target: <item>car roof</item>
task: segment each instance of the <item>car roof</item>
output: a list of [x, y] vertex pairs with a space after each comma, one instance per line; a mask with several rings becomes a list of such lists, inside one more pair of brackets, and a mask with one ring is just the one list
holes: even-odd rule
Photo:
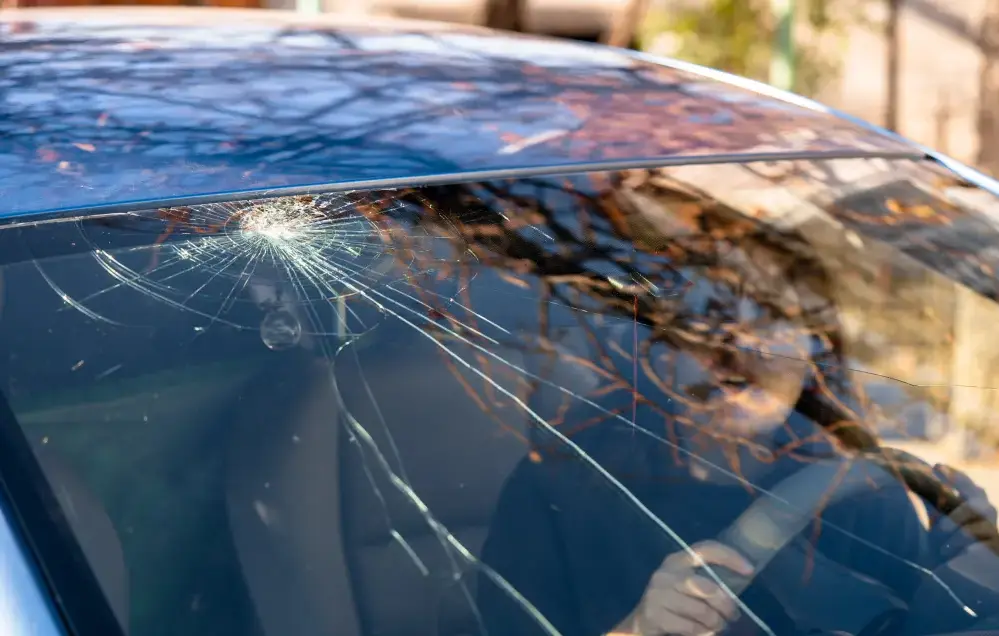
[[174, 8], [149, 10], [108, 8], [5, 11], [0, 24], [0, 215], [141, 205], [150, 202], [325, 186], [350, 187], [477, 177], [615, 167], [795, 156], [922, 155], [916, 147], [829, 113], [757, 92], [666, 61], [659, 63], [625, 51], [589, 44], [489, 31], [482, 28], [422, 22], [299, 16], [285, 12]]

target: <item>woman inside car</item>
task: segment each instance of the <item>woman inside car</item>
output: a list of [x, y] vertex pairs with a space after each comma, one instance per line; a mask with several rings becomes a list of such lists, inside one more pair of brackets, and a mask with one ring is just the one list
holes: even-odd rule
[[[834, 426], [808, 418], [800, 407], [803, 394], [819, 394], [856, 422], [865, 422], [863, 398], [846, 371], [833, 280], [807, 243], [798, 237], [765, 229], [716, 207], [703, 209], [696, 232], [673, 238], [665, 248], [687, 283], [679, 295], [644, 299], [636, 292], [633, 320], [588, 320], [581, 335], [550, 364], [578, 365], [574, 360], [600, 361], [587, 395], [554, 386], [539, 386], [529, 406], [554, 426], [537, 425], [532, 450], [506, 482], [483, 552], [477, 603], [486, 632], [495, 636], [557, 633], [564, 636], [749, 634], [860, 633], [933, 633], [971, 624], [986, 612], [967, 599], [981, 597], [981, 586], [940, 571], [941, 566], [975, 548], [978, 523], [994, 527], [996, 514], [981, 488], [956, 470], [936, 465], [931, 473], [960, 492], [966, 502], [946, 517], [913, 497], [899, 480], [837, 499], [834, 481], [815, 494], [821, 508], [803, 533], [758, 571], [751, 559], [718, 539], [758, 498], [772, 497], [772, 489], [816, 461], [846, 465], [857, 459]], [[727, 570], [752, 581], [742, 594], [729, 593], [714, 572]], [[911, 620], [914, 611], [932, 607], [929, 617]], [[986, 550], [983, 557], [999, 570], [997, 556]], [[765, 541], [765, 527], [753, 536]]]

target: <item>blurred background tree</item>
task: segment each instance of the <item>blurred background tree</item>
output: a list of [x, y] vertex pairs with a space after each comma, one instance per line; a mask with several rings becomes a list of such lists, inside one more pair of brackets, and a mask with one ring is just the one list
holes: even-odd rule
[[483, 24], [487, 27], [519, 32], [524, 30], [524, 0], [486, 0]]
[[636, 44], [635, 37], [641, 23], [649, 9], [650, 0], [628, 0], [622, 3], [612, 17], [611, 23], [602, 39], [605, 44], [618, 47], [628, 47]]
[[982, 51], [982, 62], [979, 74], [979, 94], [977, 110], [977, 129], [979, 136], [979, 146], [976, 159], [978, 167], [999, 178], [999, 146], [996, 142], [999, 137], [999, 0], [988, 0], [980, 27], [979, 44]]
[[[701, 2], [671, 2], [668, 8], [650, 11], [639, 33], [639, 42], [643, 49], [658, 48], [655, 42], [669, 41], [670, 54], [682, 59], [762, 81], [769, 80], [774, 56], [781, 54], [774, 42], [780, 42], [780, 29], [789, 25], [794, 34], [794, 50], [785, 52], [793, 63], [792, 84], [786, 88], [807, 96], [817, 96], [827, 84], [836, 80], [840, 71], [841, 52], [848, 27], [866, 21], [864, 4], [872, 0], [792, 0], [779, 3], [772, 0], [705, 0]], [[793, 18], [793, 24], [783, 25], [775, 7], [786, 3], [787, 19]]]

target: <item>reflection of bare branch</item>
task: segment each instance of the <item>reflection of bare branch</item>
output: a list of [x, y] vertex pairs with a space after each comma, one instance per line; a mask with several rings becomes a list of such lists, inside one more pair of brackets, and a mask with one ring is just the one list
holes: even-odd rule
[[[753, 221], [688, 185], [681, 188], [663, 175], [645, 172], [610, 180], [573, 178], [554, 201], [550, 182], [539, 182], [536, 188], [495, 183], [426, 189], [406, 195], [428, 213], [420, 222], [474, 255], [476, 266], [499, 270], [512, 285], [527, 287], [537, 278], [558, 304], [577, 310], [578, 325], [591, 347], [588, 357], [558, 352], [560, 363], [580, 366], [602, 381], [586, 398], [593, 401], [630, 391], [636, 404], [663, 419], [666, 439], [677, 440], [677, 426], [696, 438], [705, 436], [726, 447], [732, 471], [739, 472], [739, 457], [732, 446], [748, 443], [746, 438], [712, 425], [715, 417], [730, 417], [731, 399], [748, 393], [746, 388], [772, 383], [757, 361], [782, 358], [807, 370], [808, 379], [786, 406], [819, 425], [815, 433], [803, 436], [788, 428], [791, 441], [778, 453], [809, 462], [799, 449], [824, 440], [849, 453], [862, 453], [893, 472], [913, 490], [945, 511], [960, 505], [960, 498], [913, 457], [882, 447], [856, 404], [862, 402], [848, 376], [831, 284], [818, 253], [800, 238]], [[593, 328], [600, 315], [641, 325], [645, 334], [633, 351], [600, 337]], [[565, 419], [567, 402], [549, 420], [571, 437], [627, 412], [618, 407], [571, 424]], [[695, 386], [681, 386], [674, 370], [678, 351], [696, 358], [712, 377]], [[797, 325], [808, 332], [810, 345], [779, 348], [781, 338], [764, 327], [779, 323]], [[660, 400], [637, 390], [636, 380], [625, 376], [615, 358], [641, 370], [643, 378], [675, 405], [666, 409]], [[671, 236], [656, 232], [656, 214], [683, 215], [687, 231]], [[710, 284], [713, 290], [708, 304], [693, 310], [683, 304], [692, 284]], [[741, 409], [768, 408], [763, 404], [740, 396]], [[569, 218], [556, 201], [570, 201], [577, 218]], [[750, 302], [756, 315], [749, 323], [741, 314]], [[775, 460], [750, 446], [750, 450], [762, 461]], [[516, 209], [482, 205], [493, 200]], [[539, 332], [539, 342], [550, 342], [550, 335]], [[635, 205], [634, 193], [648, 203]], [[718, 410], [719, 398], [730, 406]]]
[[[0, 153], [14, 160], [0, 167], [0, 188], [38, 188], [38, 201], [55, 207], [207, 192], [446, 173], [514, 166], [704, 154], [813, 150], [905, 152], [900, 145], [816, 112], [775, 105], [747, 91], [715, 85], [691, 74], [610, 53], [592, 59], [590, 49], [551, 49], [557, 54], [551, 62], [537, 63], [514, 51], [499, 52], [481, 32], [436, 32], [369, 29], [331, 30], [290, 27], [272, 30], [232, 29], [232, 42], [179, 29], [153, 26], [141, 30], [87, 23], [70, 27], [40, 22], [4, 34], [0, 54]], [[301, 39], [309, 41], [308, 55], [302, 55]], [[821, 118], [822, 136], [811, 135]]]
[[[629, 416], [634, 425], [639, 409], [663, 424], [657, 435], [673, 443], [682, 436], [695, 442], [746, 447], [764, 462], [776, 459], [748, 442], [746, 436], [719, 425], [732, 419], [782, 418], [794, 411], [818, 425], [807, 434], [784, 422], [787, 439], [778, 453], [807, 461], [802, 449], [819, 441], [849, 453], [882, 455], [844, 360], [843, 338], [826, 263], [808, 242], [755, 221], [688, 183], [669, 177], [669, 170], [407, 189], [391, 192], [282, 199], [272, 208], [286, 213], [302, 210], [315, 217], [316, 244], [293, 248], [290, 269], [305, 268], [306, 294], [327, 299], [342, 293], [387, 302], [382, 293], [364, 286], [333, 290], [330, 278], [342, 284], [354, 266], [344, 270], [333, 258], [339, 245], [369, 257], [383, 251], [399, 263], [409, 310], [420, 314], [415, 323], [438, 341], [470, 346], [476, 367], [489, 377], [508, 375], [526, 396], [536, 391], [542, 380], [499, 362], [478, 347], [502, 344], [544, 357], [594, 378], [596, 384], [578, 392], [560, 392], [560, 404], [549, 417], [572, 436], [609, 419]], [[152, 213], [120, 215], [87, 223], [117, 228], [123, 241], [149, 242], [153, 233], [157, 246], [182, 246], [202, 259], [218, 259], [225, 241], [190, 240], [225, 235], [246, 225], [246, 213], [259, 208], [256, 202], [168, 208]], [[475, 278], [490, 270], [518, 297], [534, 289], [539, 303], [537, 335], [507, 328], [474, 311]], [[574, 327], [590, 351], [582, 355], [560, 346], [560, 327], [549, 319], [552, 306], [573, 309]], [[145, 273], [102, 260], [125, 287], [146, 285], [162, 274], [154, 261]], [[916, 479], [926, 468], [890, 454], [882, 462], [903, 475], [914, 490], [939, 482]], [[579, 423], [568, 412], [581, 399], [616, 403]], [[491, 415], [508, 403], [489, 386], [474, 398], [482, 410]], [[690, 380], [677, 370], [685, 356], [695, 359], [706, 376]], [[632, 343], [617, 342], [601, 331], [607, 326], [624, 326], [632, 333]], [[348, 241], [334, 238], [339, 223], [354, 223], [360, 232]], [[434, 290], [440, 280], [458, 283], [456, 294], [447, 298]], [[931, 501], [958, 502], [945, 487], [929, 491]], [[772, 179], [793, 178], [794, 170], [766, 170]], [[180, 296], [173, 304], [191, 310], [196, 298]], [[171, 262], [193, 271], [178, 251]], [[214, 320], [224, 320], [207, 306], [198, 311]], [[431, 250], [422, 237], [439, 237]], [[312, 224], [295, 212], [295, 223]], [[356, 313], [361, 308], [347, 303], [345, 310]], [[480, 391], [463, 380], [465, 391]], [[252, 250], [236, 255], [252, 259]]]

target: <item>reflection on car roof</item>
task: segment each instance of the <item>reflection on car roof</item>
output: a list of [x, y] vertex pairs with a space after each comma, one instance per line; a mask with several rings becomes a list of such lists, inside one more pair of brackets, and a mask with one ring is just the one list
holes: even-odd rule
[[5, 202], [0, 214], [17, 214], [251, 190], [388, 179], [419, 180], [437, 175], [570, 167], [615, 162], [677, 162], [716, 156], [740, 158], [790, 154], [920, 154], [909, 145], [829, 114], [771, 98], [685, 70], [646, 61], [617, 50], [578, 43], [495, 33], [478, 28], [429, 26], [387, 22], [365, 26], [327, 21], [313, 25], [276, 14], [269, 24], [224, 19], [228, 14], [210, 11], [201, 22], [163, 19], [164, 13], [129, 12], [126, 19], [103, 11], [14, 12], [0, 22], [0, 92], [0, 191]]

